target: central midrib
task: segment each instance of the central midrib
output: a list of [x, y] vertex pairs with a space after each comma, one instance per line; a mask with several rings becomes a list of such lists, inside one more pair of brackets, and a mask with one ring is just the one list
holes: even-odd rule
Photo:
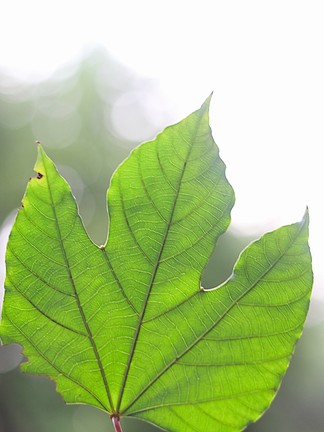
[[189, 159], [193, 146], [193, 144], [196, 138], [200, 120], [201, 120], [201, 114], [198, 119], [196, 128], [195, 133], [190, 143], [190, 146], [183, 165], [181, 173], [179, 177], [177, 190], [175, 196], [168, 223], [167, 223], [163, 237], [160, 250], [153, 268], [152, 273], [147, 292], [146, 296], [144, 300], [144, 306], [141, 314], [140, 314], [133, 340], [130, 353], [124, 375], [120, 393], [116, 408], [117, 413], [119, 413], [126, 384], [129, 374], [129, 372], [141, 329], [149, 299], [155, 279], [160, 263], [161, 258], [167, 239], [172, 222], [178, 199], [180, 192], [182, 181], [186, 168], [188, 159]]

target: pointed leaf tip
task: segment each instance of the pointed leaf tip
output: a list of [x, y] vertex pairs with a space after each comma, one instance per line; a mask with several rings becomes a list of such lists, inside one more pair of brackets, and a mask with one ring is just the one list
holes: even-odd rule
[[40, 143], [41, 142], [37, 142], [37, 158], [34, 167], [34, 171], [38, 173], [42, 173], [44, 162], [43, 164], [44, 156], [46, 156], [46, 155]]
[[37, 146], [38, 156], [45, 154], [45, 152], [42, 145], [39, 141], [35, 142], [37, 143]]
[[304, 226], [304, 224], [308, 225], [309, 223], [309, 208], [307, 205], [301, 222]]
[[205, 111], [209, 111], [210, 104], [213, 94], [213, 90], [201, 106], [201, 110]]
[[34, 171], [43, 175], [45, 174], [45, 166], [49, 167], [50, 166], [54, 166], [54, 164], [45, 151], [43, 147], [40, 142], [37, 145], [37, 153], [38, 151], [36, 162], [34, 166]]

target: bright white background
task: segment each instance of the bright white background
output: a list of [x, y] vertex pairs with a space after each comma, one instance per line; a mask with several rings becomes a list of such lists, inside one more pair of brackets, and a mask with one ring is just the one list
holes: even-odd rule
[[33, 0], [12, 0], [1, 3], [0, 50], [0, 67], [11, 74], [27, 81], [47, 78], [63, 65], [72, 63], [96, 45], [106, 48], [116, 58], [142, 76], [154, 78], [158, 81], [162, 104], [176, 122], [198, 107], [212, 90], [211, 125], [223, 159], [228, 167], [227, 174], [236, 192], [236, 205], [233, 211], [232, 229], [251, 231], [255, 235], [301, 219], [307, 204], [310, 208], [311, 222], [311, 246], [313, 255], [315, 276], [314, 298], [324, 300], [324, 217], [323, 193], [324, 93], [324, 66], [323, 53], [324, 31], [324, 2], [311, 0], [233, 1], [130, 0], [106, 1], [57, 0], [53, 2]]

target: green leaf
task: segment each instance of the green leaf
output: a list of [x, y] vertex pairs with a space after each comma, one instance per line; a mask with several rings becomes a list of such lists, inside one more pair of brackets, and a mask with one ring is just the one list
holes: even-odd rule
[[30, 180], [8, 244], [6, 288], [1, 328], [3, 343], [21, 343], [28, 361], [21, 366], [25, 372], [48, 375], [57, 383], [57, 389], [68, 403], [86, 403], [107, 411], [117, 423], [122, 416], [134, 416], [151, 422], [169, 431], [233, 432], [242, 430], [248, 423], [257, 420], [271, 402], [277, 391], [303, 327], [308, 307], [312, 283], [311, 259], [308, 244], [308, 214], [299, 222], [267, 234], [247, 248], [241, 255], [230, 278], [222, 286], [206, 291], [200, 285], [201, 274], [214, 248], [217, 238], [227, 229], [234, 200], [233, 191], [225, 176], [225, 168], [211, 134], [208, 116], [209, 98], [200, 109], [176, 125], [167, 128], [153, 141], [139, 146], [115, 172], [108, 192], [109, 234], [106, 245], [98, 247], [88, 238], [69, 187], [40, 146], [35, 169], [38, 175]]

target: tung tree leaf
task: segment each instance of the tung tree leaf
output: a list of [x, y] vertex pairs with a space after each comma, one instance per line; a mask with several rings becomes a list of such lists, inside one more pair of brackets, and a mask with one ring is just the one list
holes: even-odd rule
[[169, 431], [236, 432], [260, 417], [274, 397], [301, 333], [308, 307], [312, 283], [311, 260], [308, 245], [308, 217], [307, 212], [302, 221], [267, 234], [247, 248], [241, 255], [230, 278], [219, 287], [207, 291], [200, 287], [201, 275], [218, 238], [227, 229], [234, 200], [233, 191], [225, 176], [225, 168], [211, 134], [208, 117], [209, 98], [201, 108], [176, 125], [169, 127], [154, 140], [138, 147], [113, 175], [108, 194], [110, 225], [107, 243], [99, 248], [90, 240], [82, 224], [75, 200], [68, 186], [40, 145], [35, 169], [38, 175], [30, 180], [8, 244], [6, 288], [1, 328], [3, 343], [20, 342], [29, 361], [21, 366], [25, 372], [50, 375], [66, 402], [90, 404], [111, 414], [116, 430], [121, 430], [119, 420], [123, 416], [139, 417]]

